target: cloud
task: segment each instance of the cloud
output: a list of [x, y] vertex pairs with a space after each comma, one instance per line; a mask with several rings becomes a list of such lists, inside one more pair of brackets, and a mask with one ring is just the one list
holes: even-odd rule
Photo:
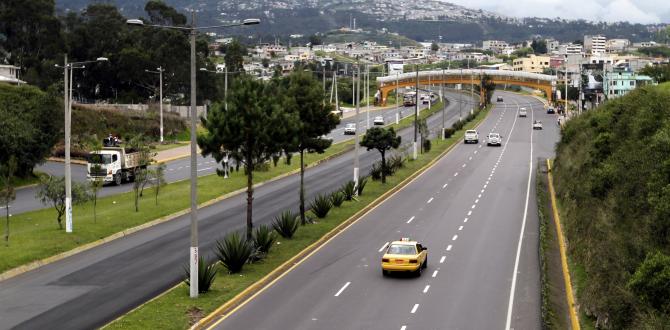
[[530, 0], [446, 0], [457, 4], [472, 8], [479, 8], [495, 12], [506, 16], [519, 17], [546, 17], [553, 18], [558, 17], [568, 19], [584, 19], [598, 21], [626, 21], [636, 23], [660, 23], [667, 22], [670, 18], [670, 1], [647, 0]]

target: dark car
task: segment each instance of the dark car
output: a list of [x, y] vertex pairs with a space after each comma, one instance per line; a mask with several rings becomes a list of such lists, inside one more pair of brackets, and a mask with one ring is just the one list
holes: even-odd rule
[[548, 107], [547, 110], [547, 114], [553, 114], [555, 113], [555, 109], [552, 107]]
[[497, 98], [497, 102], [503, 102], [503, 97], [498, 96]]

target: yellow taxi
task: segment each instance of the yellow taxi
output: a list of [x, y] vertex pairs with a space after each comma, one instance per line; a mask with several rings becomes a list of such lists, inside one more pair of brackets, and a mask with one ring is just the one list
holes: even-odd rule
[[407, 238], [403, 238], [399, 241], [394, 241], [389, 244], [384, 255], [383, 255], [381, 264], [382, 270], [382, 274], [385, 276], [392, 272], [410, 272], [420, 276], [423, 269], [427, 268], [427, 248], [418, 243]]

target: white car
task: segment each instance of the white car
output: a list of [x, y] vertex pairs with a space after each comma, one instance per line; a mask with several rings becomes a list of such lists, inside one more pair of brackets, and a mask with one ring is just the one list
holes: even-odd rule
[[470, 142], [477, 144], [479, 140], [478, 132], [475, 130], [466, 130], [466, 131], [464, 135], [464, 143], [472, 143]]
[[541, 130], [543, 129], [543, 125], [541, 121], [534, 121], [533, 125], [533, 129], [536, 130]]
[[522, 107], [522, 108], [519, 109], [519, 117], [527, 117], [527, 109]]
[[487, 145], [490, 146], [496, 145], [497, 146], [501, 146], [502, 142], [502, 136], [498, 133], [489, 133], [487, 139]]
[[376, 125], [382, 125], [386, 124], [384, 122], [384, 118], [381, 116], [376, 116], [373, 121], [373, 124]]
[[349, 123], [345, 125], [344, 132], [345, 135], [352, 135], [356, 134], [356, 124], [354, 123]]

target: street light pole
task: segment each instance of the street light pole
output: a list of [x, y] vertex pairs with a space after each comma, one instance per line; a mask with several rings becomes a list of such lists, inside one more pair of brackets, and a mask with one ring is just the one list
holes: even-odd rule
[[65, 137], [64, 143], [65, 159], [65, 185], [66, 195], [65, 204], [66, 226], [66, 232], [71, 233], [73, 229], [72, 226], [72, 204], [71, 181], [71, 161], [70, 156], [71, 122], [71, 116], [70, 105], [71, 101], [70, 94], [70, 86], [68, 72], [69, 65], [67, 61], [67, 54], [65, 54], [64, 67], [64, 94], [65, 116], [65, 125], [64, 129]]
[[190, 141], [191, 145], [190, 160], [191, 175], [190, 176], [191, 204], [190, 221], [191, 236], [190, 257], [190, 297], [194, 298], [198, 297], [199, 290], [198, 285], [198, 236], [197, 213], [197, 150], [196, 139], [197, 121], [196, 92], [196, 72], [195, 65], [196, 61], [195, 44], [197, 32], [195, 28], [195, 11], [191, 11], [192, 21], [192, 27], [190, 31], [190, 66], [191, 114], [191, 124]]
[[160, 142], [163, 143], [164, 141], [164, 135], [163, 112], [163, 81], [162, 76], [163, 78], [163, 73], [165, 70], [161, 66], [157, 68], [157, 71], [147, 70], [145, 70], [146, 72], [151, 73], [159, 74], [159, 107], [160, 127]]
[[[360, 113], [360, 102], [357, 97], [355, 97], [354, 101], [356, 109], [355, 126], [355, 148], [354, 171], [354, 186], [358, 188], [359, 176], [359, 127], [360, 121], [359, 117]], [[352, 76], [354, 77], [353, 84], [353, 92], [355, 96], [358, 96], [360, 95], [360, 68], [357, 63], [355, 70], [352, 70]], [[355, 191], [357, 192], [357, 188]]]
[[442, 113], [442, 129], [441, 134], [443, 141], [445, 138], [445, 133], [444, 135], [445, 127], [445, 119], [446, 105], [444, 99], [444, 92], [445, 76], [445, 72], [443, 68], [442, 70], [442, 78], [441, 91], [440, 95], [443, 108]]
[[365, 90], [363, 94], [366, 99], [366, 104], [367, 124], [366, 126], [368, 130], [370, 127], [370, 118], [369, 97], [369, 75], [370, 75], [368, 66], [366, 63], [365, 82], [366, 80], [365, 86], [366, 84]]
[[419, 92], [419, 72], [418, 65], [416, 65], [416, 70], [415, 93], [415, 108], [414, 125], [414, 129], [413, 152], [413, 160], [416, 160], [418, 156], [417, 153], [417, 142], [418, 124], [417, 119], [418, 121], [418, 114]]
[[397, 72], [396, 73], [396, 91], [395, 95], [396, 101], [396, 125], [399, 125], [399, 121], [400, 113], [399, 115], [400, 110], [399, 105], [399, 76]]

